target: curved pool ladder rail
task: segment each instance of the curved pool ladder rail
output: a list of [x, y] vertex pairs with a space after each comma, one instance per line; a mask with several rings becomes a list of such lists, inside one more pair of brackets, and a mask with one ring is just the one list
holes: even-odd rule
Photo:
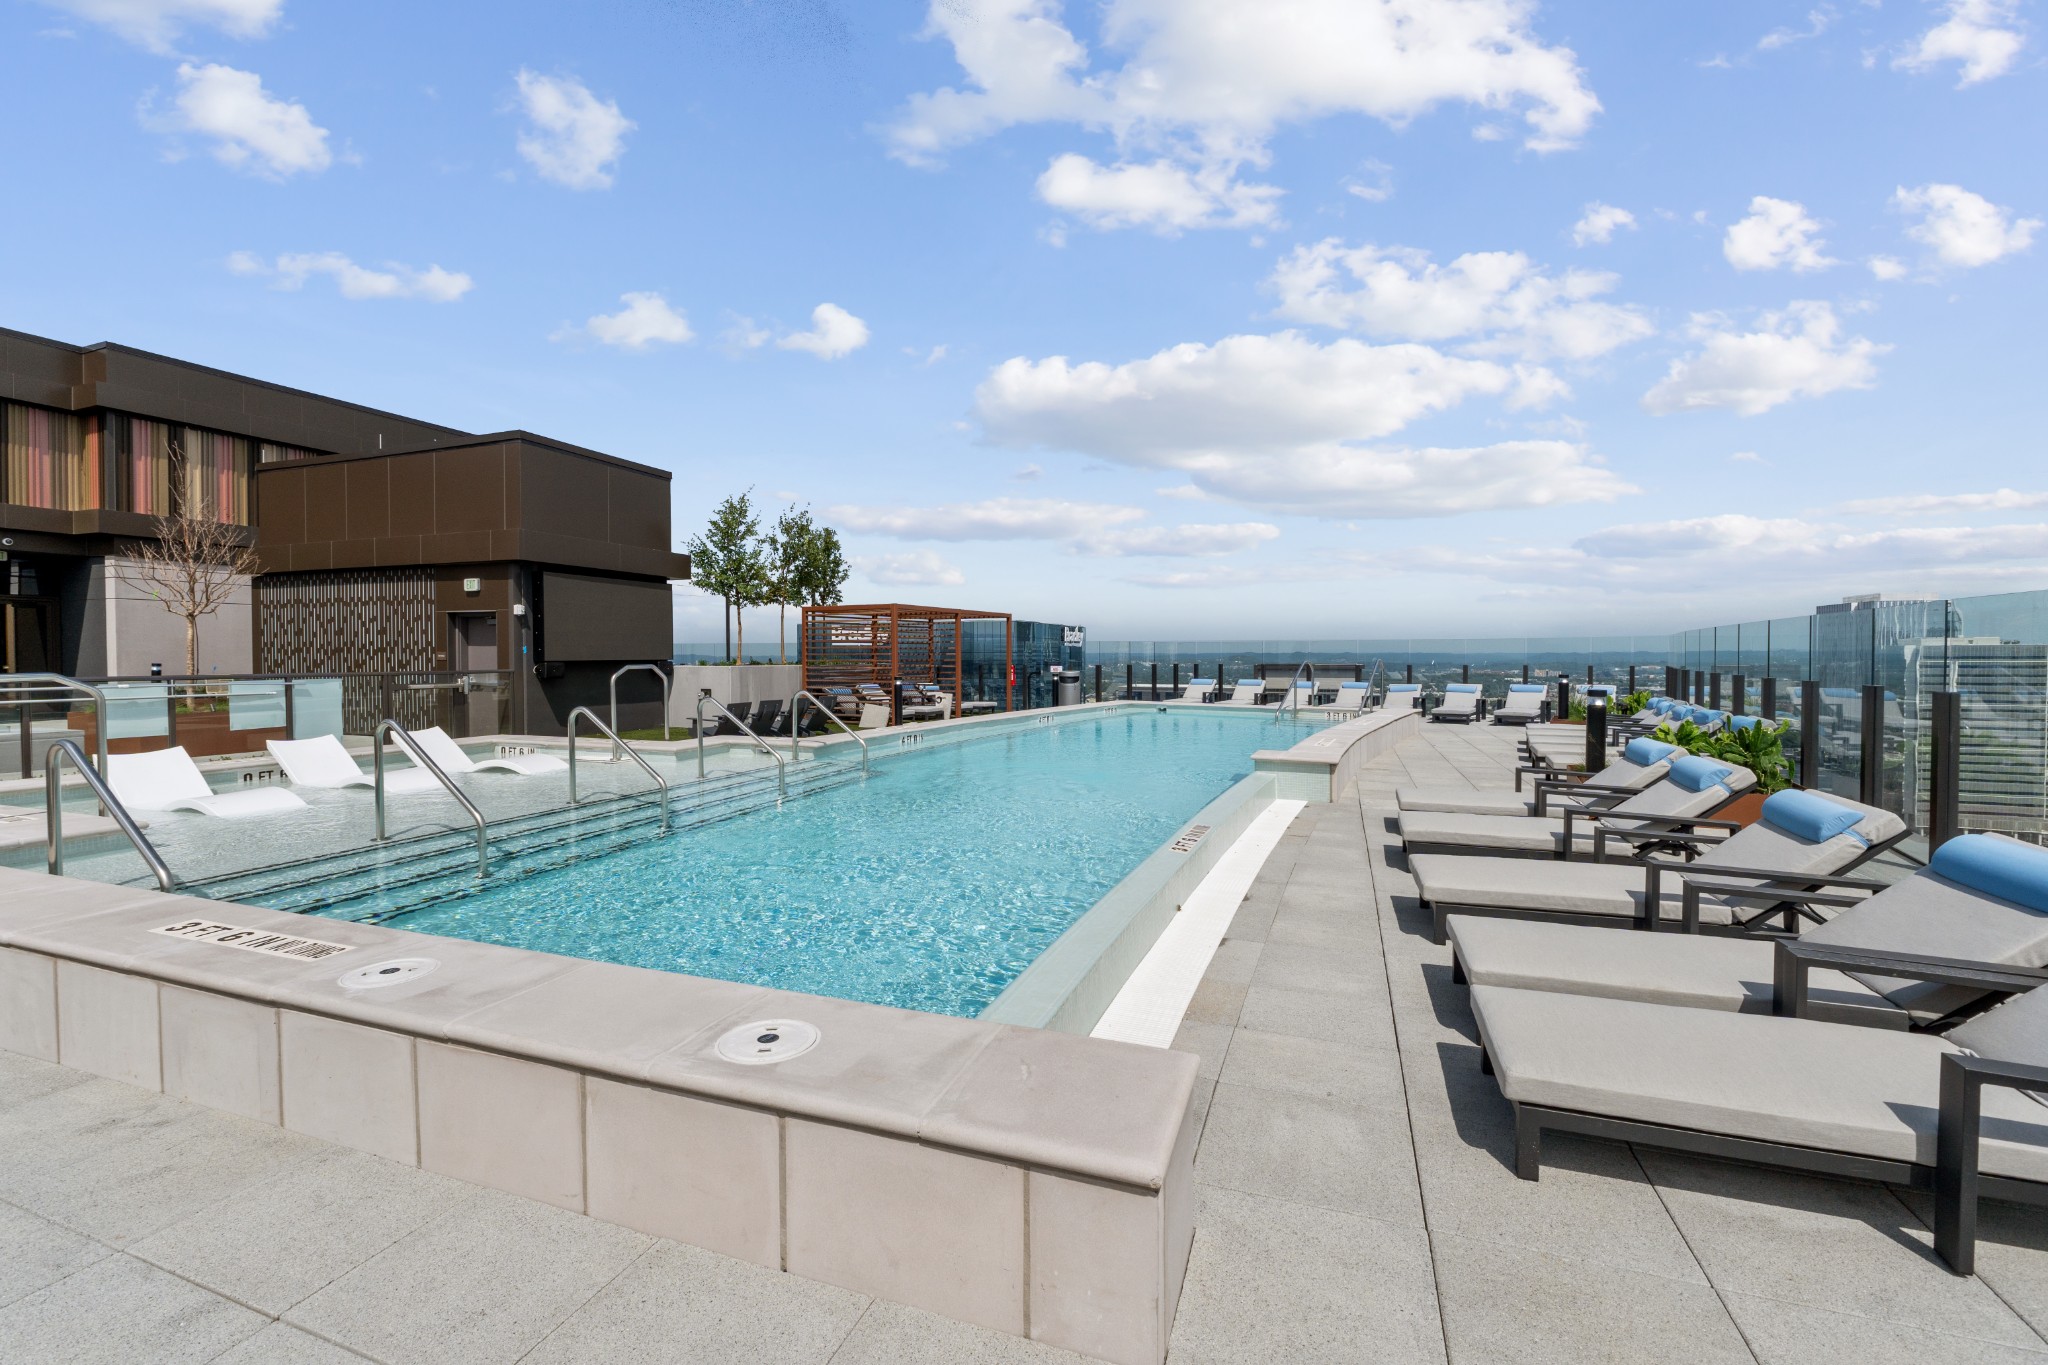
[[704, 708], [707, 703], [713, 707], [759, 748], [777, 763], [778, 798], [786, 797], [786, 761], [754, 731], [712, 696], [708, 688], [700, 692], [695, 711], [695, 728], [699, 780], [706, 776], [704, 740]]
[[657, 782], [661, 792], [661, 829], [664, 834], [668, 833], [670, 820], [670, 784], [640, 755], [587, 707], [579, 706], [572, 710], [567, 721], [569, 780], [571, 804], [577, 804], [577, 723], [579, 717], [587, 718], [596, 729], [612, 741], [615, 758], [621, 751]]
[[803, 702], [807, 700], [830, 721], [855, 739], [861, 745], [863, 773], [868, 770], [869, 750], [868, 742], [831, 709], [806, 690], [799, 688], [792, 701], [791, 720], [792, 762], [797, 759], [799, 752], [800, 709]]
[[1299, 718], [1301, 707], [1300, 699], [1302, 675], [1306, 672], [1311, 694], [1313, 696], [1315, 677], [1314, 664], [1305, 659], [1297, 668], [1290, 682], [1287, 695], [1276, 705], [1275, 720], [1276, 725], [1282, 714], [1291, 708], [1296, 718]]
[[[618, 728], [617, 705], [617, 681], [626, 674], [641, 670], [654, 672], [661, 681], [663, 697], [663, 739], [666, 743], [670, 738], [670, 714], [672, 679], [671, 673], [652, 663], [633, 663], [622, 666], [611, 675], [609, 686], [610, 708], [610, 726], [607, 734]], [[620, 741], [615, 740], [611, 761], [617, 762], [620, 756]]]
[[45, 754], [46, 838], [48, 875], [63, 876], [63, 843], [61, 789], [61, 765], [68, 758], [118, 828], [151, 871], [162, 891], [174, 893], [178, 883], [168, 867], [98, 771], [94, 770], [83, 749], [75, 741], [66, 739], [53, 742]]
[[409, 732], [392, 718], [380, 722], [373, 733], [373, 757], [376, 833], [377, 841], [387, 840], [384, 739], [387, 732], [396, 736], [414, 762], [430, 773], [464, 809], [475, 826], [478, 862], [477, 878], [489, 876], [487, 822], [479, 809], [456, 785], [445, 771], [421, 750]]

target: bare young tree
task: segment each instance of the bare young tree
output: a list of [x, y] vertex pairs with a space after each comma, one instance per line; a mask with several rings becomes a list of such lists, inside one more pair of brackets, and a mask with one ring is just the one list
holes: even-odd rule
[[169, 448], [170, 512], [155, 516], [155, 541], [136, 544], [131, 579], [149, 590], [170, 613], [183, 619], [186, 626], [186, 675], [198, 674], [198, 623], [229, 600], [242, 580], [256, 574], [260, 562], [254, 550], [241, 543], [240, 528], [213, 518], [204, 506], [195, 506], [195, 495], [187, 480], [187, 460], [181, 447], [173, 441]]

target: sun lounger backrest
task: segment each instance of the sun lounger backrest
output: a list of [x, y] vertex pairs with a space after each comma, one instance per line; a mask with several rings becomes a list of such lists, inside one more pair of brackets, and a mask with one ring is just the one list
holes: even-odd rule
[[447, 773], [470, 773], [476, 771], [476, 765], [452, 738], [441, 727], [435, 726], [409, 732], [423, 754]]
[[162, 810], [177, 801], [208, 797], [214, 794], [189, 754], [181, 746], [136, 754], [113, 754], [108, 756], [108, 781], [120, 803], [133, 810]]
[[[1999, 834], [1973, 834], [1953, 838], [1937, 850], [1929, 866], [1805, 935], [1817, 942], [1979, 962], [2034, 967], [2048, 966], [2048, 851]], [[1982, 996], [1969, 988], [1853, 973], [1857, 979], [1924, 1021], [1944, 1016]]]
[[1669, 771], [1669, 761], [1661, 760], [1649, 765], [1639, 765], [1624, 758], [1610, 761], [1602, 771], [1589, 777], [1581, 785], [1585, 788], [1610, 793], [1624, 791], [1638, 791], [1661, 779]]
[[1690, 866], [1701, 869], [1717, 865], [1829, 875], [1845, 872], [1897, 838], [1904, 830], [1903, 822], [1890, 811], [1816, 793], [1785, 790], [1771, 796], [1764, 802], [1762, 818], [1704, 854]]
[[270, 740], [267, 749], [294, 785], [321, 788], [341, 787], [360, 780], [364, 773], [336, 736], [330, 734], [303, 740]]
[[[1950, 1031], [1946, 1036], [1950, 1043], [1982, 1057], [2037, 1067], [2048, 1067], [2048, 986], [2040, 986], [2010, 999]], [[2044, 1105], [2048, 1105], [2048, 1092], [2024, 1089], [2021, 1093]]]
[[[1755, 776], [1747, 770], [1696, 756], [1674, 761], [1664, 780], [1655, 783], [1613, 808], [1616, 815], [1639, 814], [1672, 818], [1707, 817], [1731, 798], [1754, 785]], [[1610, 819], [1602, 822], [1612, 829], [1629, 829], [1627, 822]]]

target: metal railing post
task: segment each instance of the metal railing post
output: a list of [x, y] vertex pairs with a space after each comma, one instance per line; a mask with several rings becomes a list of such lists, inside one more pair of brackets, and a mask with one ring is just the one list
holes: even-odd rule
[[1744, 675], [1734, 674], [1731, 680], [1731, 703], [1729, 709], [1733, 715], [1745, 715], [1746, 691], [1746, 679]]
[[1820, 683], [1809, 679], [1800, 681], [1800, 786], [1809, 789], [1817, 788], [1820, 776]]
[[1722, 709], [1722, 675], [1717, 671], [1710, 675], [1708, 694], [1708, 706], [1712, 709], [1717, 711]]
[[1098, 662], [1094, 666], [1094, 698], [1097, 703], [1103, 702], [1102, 665]]
[[417, 746], [410, 733], [394, 719], [381, 720], [373, 733], [373, 781], [375, 804], [376, 840], [387, 840], [384, 748], [386, 732], [396, 736], [414, 762], [430, 773], [464, 809], [475, 825], [478, 861], [478, 879], [488, 877], [487, 822], [478, 808], [453, 782], [446, 772]]
[[45, 755], [46, 843], [46, 867], [50, 876], [64, 875], [61, 780], [61, 764], [68, 758], [97, 797], [102, 807], [151, 871], [162, 892], [175, 893], [177, 883], [171, 871], [103, 779], [91, 766], [83, 750], [72, 739], [53, 742]]
[[1628, 667], [1627, 675], [1628, 681], [1628, 694], [1632, 696], [1637, 692], [1637, 667], [1633, 664]]
[[1928, 849], [1930, 855], [1945, 842], [1961, 833], [1959, 791], [1960, 765], [1960, 694], [1950, 691], [1936, 691], [1931, 694]]
[[1765, 722], [1774, 722], [1777, 717], [1776, 678], [1767, 676], [1761, 680], [1760, 691], [1760, 713]]
[[1883, 724], [1884, 690], [1880, 684], [1866, 684], [1861, 688], [1859, 798], [1864, 805], [1877, 806], [1881, 803], [1883, 780]]

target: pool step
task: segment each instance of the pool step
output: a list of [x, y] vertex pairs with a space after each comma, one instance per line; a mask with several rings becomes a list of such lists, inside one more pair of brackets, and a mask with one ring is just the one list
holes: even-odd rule
[[[195, 883], [191, 889], [213, 897], [288, 911], [354, 919], [384, 920], [477, 891], [474, 836], [467, 831], [448, 831]], [[659, 835], [658, 801], [651, 796], [613, 799], [506, 820], [490, 826], [491, 883], [533, 875], [574, 862], [642, 845]], [[671, 794], [671, 833], [679, 833], [775, 806], [779, 797], [773, 772], [739, 774]], [[832, 764], [798, 769], [787, 785], [791, 800], [861, 780], [857, 764]]]

